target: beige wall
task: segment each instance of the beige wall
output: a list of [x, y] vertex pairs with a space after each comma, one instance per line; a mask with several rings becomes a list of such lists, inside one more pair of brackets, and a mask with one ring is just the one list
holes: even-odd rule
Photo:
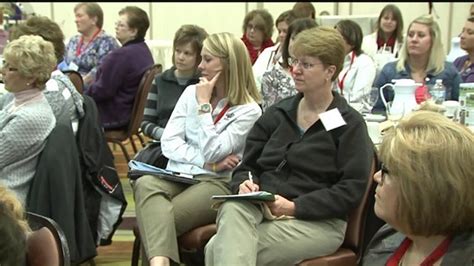
[[[275, 3], [271, 2], [234, 2], [226, 3], [220, 2], [192, 3], [168, 2], [164, 3], [156, 2], [135, 2], [131, 3], [121, 2], [99, 3], [104, 11], [104, 29], [114, 35], [114, 25], [119, 10], [126, 5], [131, 4], [141, 7], [149, 14], [152, 25], [147, 35], [148, 39], [172, 40], [176, 30], [183, 24], [196, 24], [204, 28], [210, 33], [226, 31], [242, 36], [241, 24], [247, 11], [257, 8], [265, 8], [273, 15], [274, 19], [282, 12], [293, 7], [294, 2]], [[449, 51], [451, 38], [458, 35], [463, 26], [468, 14], [471, 3], [467, 2], [434, 2], [434, 9], [439, 18], [445, 51]], [[39, 2], [32, 4], [36, 13], [50, 17], [61, 26], [67, 39], [76, 33], [73, 10], [76, 3]], [[377, 15], [386, 3], [372, 2], [314, 2], [317, 14], [324, 10], [328, 11], [332, 15], [340, 15], [344, 16], [351, 15]], [[428, 13], [428, 2], [421, 2], [405, 3], [393, 2], [402, 10], [406, 30], [409, 22], [421, 14]]]

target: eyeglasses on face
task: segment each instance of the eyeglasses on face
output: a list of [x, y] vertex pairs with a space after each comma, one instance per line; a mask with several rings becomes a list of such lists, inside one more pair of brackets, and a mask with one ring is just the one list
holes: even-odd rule
[[117, 21], [116, 23], [115, 21], [115, 26], [121, 28], [126, 28], [129, 26], [125, 23], [120, 22], [122, 21]]
[[247, 30], [250, 31], [252, 30], [257, 31], [255, 30], [263, 31], [263, 27], [260, 25], [253, 25], [252, 23], [248, 23], [246, 27]]
[[302, 61], [298, 60], [300, 59], [291, 58], [292, 57], [288, 58], [288, 63], [293, 67], [298, 67], [300, 65], [304, 70], [308, 70], [312, 69], [315, 65], [319, 64], [323, 64], [321, 63], [310, 63]]
[[383, 185], [387, 174], [388, 175], [389, 175], [389, 171], [383, 163], [381, 165], [381, 180], [380, 184]]
[[9, 70], [7, 71], [13, 72], [18, 71], [18, 68], [10, 67], [9, 63], [8, 63], [5, 61], [4, 60], [2, 66], [3, 70]]

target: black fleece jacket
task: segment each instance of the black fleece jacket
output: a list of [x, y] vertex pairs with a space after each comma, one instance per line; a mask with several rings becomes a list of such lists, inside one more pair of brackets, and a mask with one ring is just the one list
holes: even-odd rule
[[364, 119], [356, 110], [349, 106], [342, 97], [333, 92], [334, 98], [327, 110], [337, 108], [347, 124], [327, 132], [321, 121], [317, 120], [303, 135], [296, 122], [297, 108], [303, 95], [301, 93], [283, 100], [269, 108], [254, 125], [247, 138], [242, 162], [234, 171], [230, 184], [232, 192], [237, 193], [239, 184], [246, 180], [250, 170], [254, 178], [254, 182], [260, 185], [260, 190], [278, 194], [295, 203], [295, 215], [296, 219], [313, 220], [340, 218], [346, 220], [351, 210], [358, 206], [366, 188], [374, 154], [374, 146], [369, 137]]

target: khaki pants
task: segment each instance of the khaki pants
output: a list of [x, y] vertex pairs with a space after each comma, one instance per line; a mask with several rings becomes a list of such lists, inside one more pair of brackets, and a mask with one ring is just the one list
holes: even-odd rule
[[261, 208], [251, 203], [242, 201], [227, 201], [219, 208], [217, 219], [217, 234], [213, 236], [206, 246], [205, 251], [206, 266], [221, 265], [237, 265], [242, 266], [249, 265], [294, 265], [305, 259], [331, 254], [339, 248], [343, 241], [346, 228], [346, 222], [339, 219], [333, 219], [318, 221], [307, 221], [295, 219], [275, 220], [266, 220], [263, 216]]
[[177, 241], [178, 236], [196, 227], [216, 222], [215, 221], [217, 211], [211, 209], [211, 196], [219, 194], [229, 194], [230, 192], [225, 184], [230, 178], [219, 178], [207, 176], [198, 176], [197, 179], [203, 181], [194, 185], [190, 185], [163, 180], [157, 176], [145, 175], [138, 179], [133, 187], [136, 206], [136, 215], [141, 238], [147, 257], [150, 258], [157, 256], [165, 256], [176, 262], [179, 262], [179, 253]]

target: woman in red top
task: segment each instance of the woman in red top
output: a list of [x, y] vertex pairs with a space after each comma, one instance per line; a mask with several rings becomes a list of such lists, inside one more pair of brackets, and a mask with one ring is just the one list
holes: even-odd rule
[[260, 54], [265, 48], [275, 45], [271, 39], [273, 32], [273, 19], [271, 15], [267, 10], [262, 9], [258, 9], [249, 12], [244, 18], [243, 29], [244, 34], [241, 38], [245, 45], [249, 53], [252, 65], [253, 65]]
[[474, 164], [474, 134], [468, 128], [450, 120], [441, 114], [430, 111], [417, 111], [402, 119], [397, 126], [388, 130], [385, 134], [379, 151], [382, 164], [381, 170], [373, 176], [377, 184], [374, 209], [377, 216], [387, 222], [376, 234], [369, 245], [368, 251], [363, 260], [363, 265], [471, 265], [474, 261], [474, 195], [472, 191], [474, 187], [474, 177], [471, 169]]

